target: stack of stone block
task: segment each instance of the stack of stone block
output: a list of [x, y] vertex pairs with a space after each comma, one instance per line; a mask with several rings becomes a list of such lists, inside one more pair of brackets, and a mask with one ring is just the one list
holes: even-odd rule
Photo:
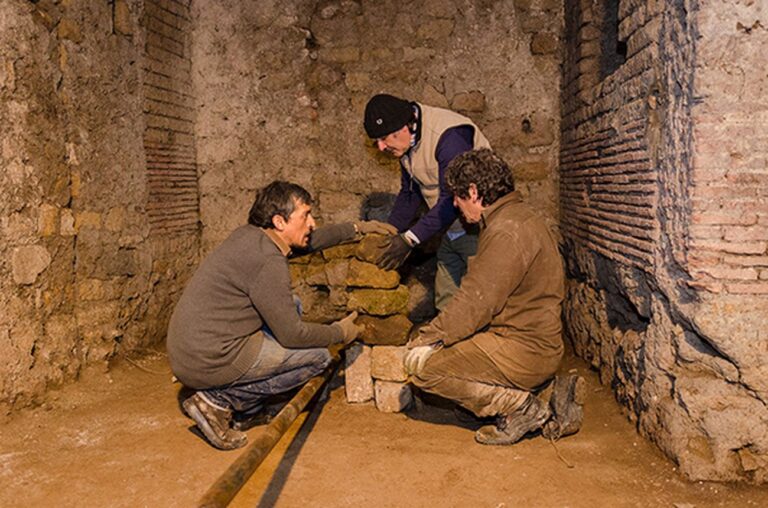
[[340, 318], [353, 311], [358, 311], [359, 316], [356, 322], [363, 330], [358, 340], [345, 351], [345, 378], [347, 401], [351, 403], [362, 403], [374, 400], [377, 408], [385, 412], [403, 411], [411, 403], [412, 395], [402, 361], [412, 323], [407, 317], [410, 289], [401, 283], [399, 272], [379, 269], [373, 262], [379, 253], [385, 238], [379, 235], [367, 235], [362, 241], [337, 246], [309, 256], [293, 258], [290, 263], [291, 274], [295, 292], [301, 300], [305, 319], [320, 322], [329, 322]]

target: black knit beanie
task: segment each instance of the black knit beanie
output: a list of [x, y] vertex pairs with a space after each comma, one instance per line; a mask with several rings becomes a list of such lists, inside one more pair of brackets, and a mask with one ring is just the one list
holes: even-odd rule
[[410, 102], [387, 94], [380, 94], [372, 97], [368, 102], [365, 109], [364, 120], [364, 125], [367, 135], [373, 139], [384, 137], [391, 133], [400, 129], [408, 123], [413, 118], [413, 109]]

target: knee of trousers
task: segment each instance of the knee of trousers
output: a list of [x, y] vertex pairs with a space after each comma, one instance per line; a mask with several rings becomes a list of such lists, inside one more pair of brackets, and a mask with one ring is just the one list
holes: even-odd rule
[[445, 375], [437, 367], [436, 369], [434, 361], [430, 366], [430, 359], [428, 359], [422, 370], [417, 374], [411, 376], [411, 383], [417, 387], [428, 391], [437, 384], [441, 380], [445, 378]]

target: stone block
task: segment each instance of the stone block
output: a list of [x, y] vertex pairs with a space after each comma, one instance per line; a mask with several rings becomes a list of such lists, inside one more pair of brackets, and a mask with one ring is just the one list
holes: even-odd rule
[[424, 103], [438, 107], [449, 108], [450, 106], [448, 101], [444, 94], [437, 90], [434, 86], [427, 84], [424, 88], [421, 95]]
[[346, 259], [335, 259], [328, 262], [325, 266], [325, 272], [327, 283], [332, 286], [343, 286], [348, 278], [348, 274], [350, 266], [350, 261]]
[[126, 0], [115, 0], [114, 7], [114, 30], [125, 35], [133, 35], [133, 25], [130, 10]]
[[346, 397], [348, 403], [362, 403], [372, 400], [374, 396], [374, 392], [373, 381], [371, 375], [371, 347], [356, 343], [346, 349], [345, 354], [345, 368], [344, 372]]
[[413, 325], [411, 321], [404, 315], [400, 314], [388, 317], [381, 318], [370, 316], [360, 316], [355, 322], [364, 328], [358, 339], [369, 345], [381, 345], [398, 346], [403, 345], [407, 342], [409, 332]]
[[72, 19], [65, 18], [60, 20], [57, 30], [58, 38], [65, 39], [78, 43], [82, 42], [83, 38], [80, 26]]
[[388, 381], [405, 382], [409, 378], [403, 364], [403, 360], [406, 350], [405, 346], [375, 346], [372, 351], [371, 360], [371, 374], [374, 379]]
[[379, 268], [374, 264], [353, 259], [349, 264], [349, 269], [346, 275], [346, 279], [345, 283], [347, 286], [369, 288], [390, 289], [395, 288], [399, 285], [400, 279], [399, 272], [392, 270], [384, 270]]
[[554, 53], [558, 50], [559, 42], [556, 35], [551, 33], [541, 32], [533, 35], [530, 47], [531, 53], [535, 55], [540, 54], [549, 54]]
[[26, 285], [33, 284], [36, 280], [39, 274], [43, 272], [49, 265], [51, 261], [51, 257], [46, 248], [39, 245], [28, 245], [15, 248], [12, 253], [11, 260], [12, 273], [14, 282], [21, 285]]
[[356, 310], [365, 314], [380, 316], [386, 316], [400, 313], [405, 310], [408, 302], [409, 292], [407, 287], [402, 285], [395, 289], [358, 289], [351, 291], [348, 306], [349, 310]]
[[376, 406], [379, 411], [392, 413], [403, 411], [409, 406], [413, 399], [411, 386], [407, 384], [387, 381], [376, 380], [374, 385], [375, 391], [375, 400]]
[[342, 259], [355, 257], [358, 246], [358, 242], [353, 243], [347, 243], [325, 249], [322, 251], [322, 255], [325, 260]]
[[459, 111], [480, 112], [484, 111], [485, 107], [485, 97], [483, 93], [479, 91], [470, 91], [456, 94], [453, 98], [452, 103], [452, 108]]
[[56, 233], [58, 222], [58, 209], [52, 205], [44, 204], [40, 206], [38, 218], [38, 233], [44, 237], [50, 236]]
[[388, 242], [388, 235], [369, 234], [358, 244], [355, 254], [358, 260], [374, 263], [380, 255]]

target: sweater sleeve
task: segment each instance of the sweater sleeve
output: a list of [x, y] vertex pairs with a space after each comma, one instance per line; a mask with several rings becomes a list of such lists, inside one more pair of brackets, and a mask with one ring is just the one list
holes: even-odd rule
[[395, 200], [388, 222], [397, 228], [399, 232], [403, 232], [409, 227], [416, 216], [420, 205], [422, 201], [422, 197], [418, 189], [418, 185], [413, 181], [405, 169], [401, 165], [401, 188]]
[[352, 223], [342, 223], [338, 224], [323, 226], [311, 232], [308, 250], [313, 251], [321, 250], [330, 247], [349, 241], [354, 240], [356, 236], [355, 228]]
[[445, 171], [449, 164], [457, 155], [473, 149], [474, 128], [467, 125], [449, 128], [443, 133], [436, 147], [435, 155], [438, 165], [438, 174], [440, 191], [437, 203], [410, 229], [420, 242], [428, 241], [432, 236], [446, 228], [457, 219], [458, 213], [453, 203], [453, 196], [445, 182]]
[[271, 330], [277, 340], [283, 347], [297, 349], [315, 347], [323, 347], [343, 341], [343, 332], [340, 326], [304, 322], [299, 315], [294, 304], [291, 289], [290, 277], [287, 260], [283, 255], [276, 251], [267, 255], [263, 266], [259, 273], [253, 278], [249, 288], [249, 295], [252, 302], [264, 321]]

